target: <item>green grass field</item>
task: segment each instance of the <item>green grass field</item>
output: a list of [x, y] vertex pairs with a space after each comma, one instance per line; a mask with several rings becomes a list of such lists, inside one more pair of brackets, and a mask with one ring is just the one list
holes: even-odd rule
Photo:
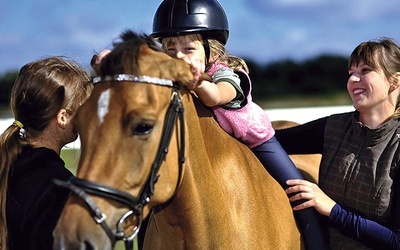
[[61, 152], [61, 157], [64, 161], [66, 166], [70, 171], [74, 173], [74, 175], [76, 174], [76, 170], [78, 165], [80, 153], [80, 150], [78, 149], [68, 149], [64, 148]]

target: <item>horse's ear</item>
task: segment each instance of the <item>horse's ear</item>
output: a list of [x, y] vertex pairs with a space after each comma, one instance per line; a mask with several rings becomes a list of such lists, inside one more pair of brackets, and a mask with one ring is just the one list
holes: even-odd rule
[[99, 75], [100, 65], [99, 63], [96, 63], [96, 60], [98, 56], [97, 55], [93, 55], [92, 59], [91, 60], [90, 64], [94, 71], [96, 75]]
[[97, 75], [101, 74], [100, 73], [101, 63], [105, 60], [106, 56], [108, 56], [111, 52], [110, 50], [106, 49], [102, 51], [97, 55], [93, 55], [93, 56], [90, 63], [92, 67], [96, 74]]

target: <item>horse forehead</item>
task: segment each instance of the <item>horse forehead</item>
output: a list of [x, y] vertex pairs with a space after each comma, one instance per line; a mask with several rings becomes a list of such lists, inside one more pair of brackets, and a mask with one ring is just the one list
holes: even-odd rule
[[100, 95], [97, 102], [97, 115], [100, 122], [101, 123], [103, 123], [105, 115], [109, 112], [110, 97], [111, 93], [110, 95], [111, 90], [110, 89], [106, 89], [108, 90], [103, 91]]
[[100, 122], [103, 122], [106, 115], [110, 112], [116, 113], [123, 112], [129, 113], [134, 110], [136, 114], [154, 112], [163, 108], [169, 103], [172, 91], [169, 87], [161, 86], [156, 86], [148, 83], [126, 82], [125, 83], [116, 85], [106, 89], [102, 90], [92, 102], [92, 105], [97, 104], [96, 113]]

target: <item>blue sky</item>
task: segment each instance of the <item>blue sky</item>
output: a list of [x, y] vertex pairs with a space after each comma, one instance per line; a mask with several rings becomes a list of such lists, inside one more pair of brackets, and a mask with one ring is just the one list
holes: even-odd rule
[[[390, 37], [400, 43], [400, 18], [398, 13], [400, 5], [400, 0], [235, 0], [219, 0], [228, 15], [230, 27], [230, 35], [227, 47], [231, 53], [241, 57], [250, 58], [260, 63], [267, 63], [284, 59], [303, 60], [324, 53], [337, 54], [348, 56], [360, 42], [381, 37]], [[112, 1], [96, 0], [0, 0], [0, 74], [10, 70], [18, 69], [27, 62], [46, 56], [61, 55], [73, 58], [87, 68], [92, 55], [106, 48], [111, 48], [112, 42], [123, 30], [128, 29], [147, 33], [151, 33], [153, 16], [161, 0], [116, 0]]]

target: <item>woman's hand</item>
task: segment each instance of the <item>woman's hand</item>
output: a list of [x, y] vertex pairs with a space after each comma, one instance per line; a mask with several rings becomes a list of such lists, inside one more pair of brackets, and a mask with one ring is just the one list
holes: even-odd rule
[[314, 207], [321, 215], [329, 216], [332, 209], [336, 203], [321, 190], [317, 184], [304, 180], [294, 179], [293, 180], [289, 180], [285, 183], [290, 187], [285, 190], [286, 194], [291, 195], [289, 194], [294, 194], [289, 200], [291, 202], [299, 200], [308, 200], [300, 204], [292, 208], [296, 211], [311, 207]]

